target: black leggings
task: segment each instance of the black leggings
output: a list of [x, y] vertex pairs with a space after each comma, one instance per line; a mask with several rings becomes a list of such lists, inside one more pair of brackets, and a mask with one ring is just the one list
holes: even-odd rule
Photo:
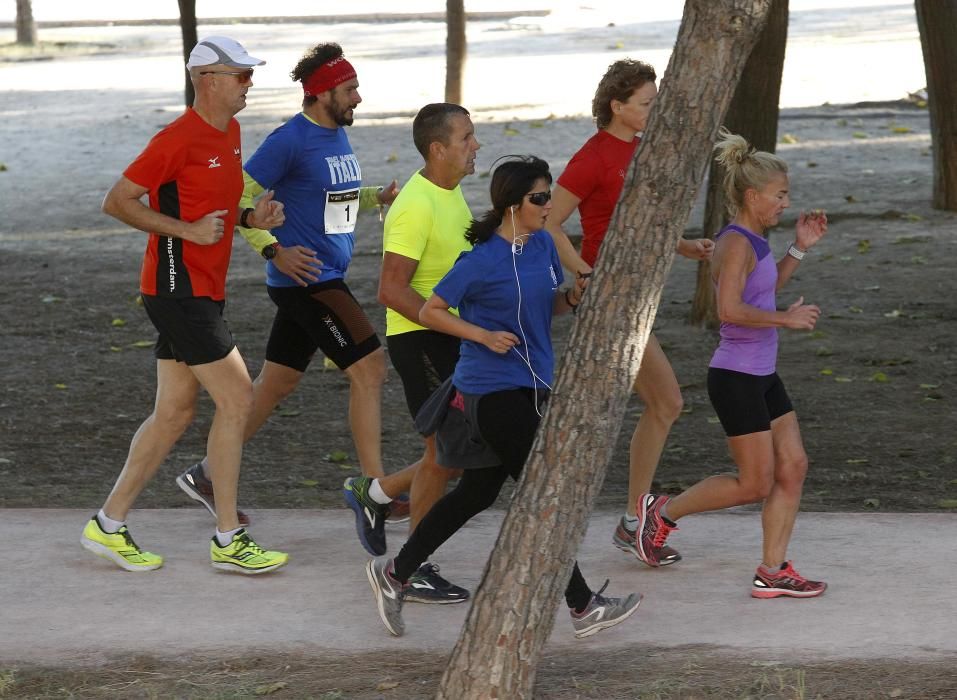
[[[531, 448], [540, 419], [535, 409], [535, 391], [526, 388], [495, 392], [482, 396], [478, 406], [478, 422], [481, 435], [501, 459], [501, 465], [494, 467], [465, 470], [456, 487], [436, 503], [419, 524], [394, 560], [394, 575], [404, 583], [430, 555], [474, 516], [493, 505], [505, 481], [510, 476], [517, 480], [521, 473]], [[576, 561], [565, 594], [566, 602], [571, 609], [583, 610], [591, 600], [591, 593]]]

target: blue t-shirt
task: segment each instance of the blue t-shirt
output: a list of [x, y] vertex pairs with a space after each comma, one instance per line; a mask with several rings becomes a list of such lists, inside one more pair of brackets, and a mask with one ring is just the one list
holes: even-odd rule
[[[284, 203], [285, 223], [272, 231], [283, 247], [301, 245], [314, 250], [322, 263], [320, 281], [343, 278], [353, 255], [355, 221], [358, 213], [361, 172], [344, 128], [331, 129], [318, 125], [299, 113], [270, 134], [244, 166], [248, 175], [265, 188], [275, 190], [275, 200]], [[281, 272], [270, 261], [267, 265], [267, 285], [277, 287], [297, 286], [296, 282]]]
[[[462, 254], [448, 273], [434, 288], [434, 292], [452, 307], [457, 307], [462, 319], [491, 331], [508, 331], [517, 336], [520, 344], [502, 356], [479, 343], [463, 339], [453, 378], [454, 385], [464, 393], [480, 395], [496, 391], [525, 387], [540, 387], [552, 383], [554, 360], [550, 333], [555, 293], [563, 280], [562, 268], [551, 236], [543, 229], [529, 236], [520, 253], [513, 256], [510, 243], [495, 233], [485, 242]], [[525, 362], [528, 357], [532, 370]], [[539, 379], [533, 378], [532, 369]]]

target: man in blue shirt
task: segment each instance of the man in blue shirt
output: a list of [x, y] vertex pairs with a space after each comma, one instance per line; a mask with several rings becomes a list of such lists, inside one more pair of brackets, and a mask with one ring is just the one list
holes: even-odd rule
[[[361, 101], [356, 73], [337, 43], [317, 45], [302, 58], [290, 75], [304, 87], [303, 111], [272, 132], [245, 165], [243, 207], [250, 207], [253, 199], [266, 190], [285, 193], [285, 223], [271, 232], [250, 228], [245, 214], [238, 223], [245, 238], [266, 260], [267, 290], [277, 309], [266, 350], [266, 361], [254, 384], [254, 406], [243, 437], [249, 441], [281, 401], [294, 391], [317, 349], [344, 371], [350, 381], [349, 422], [363, 475], [384, 477], [381, 453], [381, 390], [386, 374], [385, 355], [373, 326], [343, 280], [353, 253], [357, 211], [391, 204], [399, 191], [396, 181], [385, 187], [361, 187], [361, 170], [344, 128], [352, 124], [354, 109]], [[215, 512], [204, 459], [177, 478], [177, 484], [192, 498]]]

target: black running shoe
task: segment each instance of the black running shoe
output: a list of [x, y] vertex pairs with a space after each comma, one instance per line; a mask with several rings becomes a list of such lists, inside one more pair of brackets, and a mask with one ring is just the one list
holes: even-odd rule
[[469, 591], [450, 582], [439, 575], [439, 566], [426, 562], [419, 567], [410, 577], [403, 588], [404, 601], [431, 604], [449, 604], [465, 602], [470, 598]]
[[361, 544], [372, 556], [383, 556], [387, 552], [385, 529], [385, 521], [389, 511], [388, 506], [376, 503], [368, 493], [372, 479], [365, 476], [346, 478], [343, 487], [343, 496], [345, 503], [355, 512], [357, 533]]

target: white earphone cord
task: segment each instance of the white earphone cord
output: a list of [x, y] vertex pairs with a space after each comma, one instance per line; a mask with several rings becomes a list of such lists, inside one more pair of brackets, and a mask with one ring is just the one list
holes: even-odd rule
[[516, 258], [519, 253], [517, 249], [524, 246], [524, 242], [518, 240], [514, 218], [514, 208], [510, 208], [511, 221], [513, 230], [512, 254], [513, 270], [518, 293], [518, 300], [517, 321], [523, 344], [524, 355], [515, 348], [511, 348], [523, 361], [529, 369], [533, 382], [534, 399], [536, 412], [540, 418], [544, 416], [539, 409], [537, 389], [538, 382], [551, 391], [551, 386], [538, 376], [531, 364], [527, 341], [521, 320], [522, 292], [517, 267], [517, 262]]

